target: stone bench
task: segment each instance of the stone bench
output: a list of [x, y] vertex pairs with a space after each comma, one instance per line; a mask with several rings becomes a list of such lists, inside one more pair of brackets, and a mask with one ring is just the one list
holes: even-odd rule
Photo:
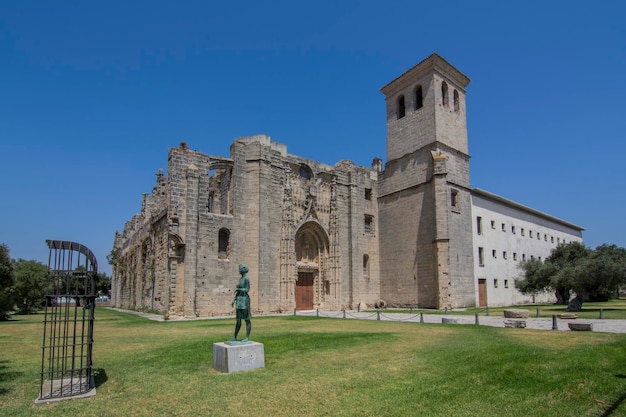
[[524, 309], [505, 309], [504, 312], [504, 317], [507, 318], [528, 318], [529, 316], [529, 311]]
[[556, 316], [560, 319], [571, 319], [569, 320], [577, 319], [577, 314], [573, 313], [561, 313], [563, 314], [559, 314]]
[[592, 323], [573, 322], [569, 322], [571, 323], [568, 323], [568, 326], [571, 331], [592, 331], [593, 329]]
[[442, 323], [445, 324], [457, 324], [459, 323], [459, 319], [458, 318], [448, 317], [443, 317], [442, 319]]
[[526, 328], [526, 320], [504, 320], [504, 326], [507, 328]]

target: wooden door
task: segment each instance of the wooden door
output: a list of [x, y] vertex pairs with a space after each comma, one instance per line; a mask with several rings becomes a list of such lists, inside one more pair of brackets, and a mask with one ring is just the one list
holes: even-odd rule
[[487, 294], [486, 279], [480, 279], [478, 280], [479, 290], [479, 306], [482, 307], [486, 307], [487, 305]]
[[313, 273], [303, 272], [298, 272], [298, 280], [296, 283], [295, 295], [296, 301], [296, 310], [309, 310], [313, 309]]

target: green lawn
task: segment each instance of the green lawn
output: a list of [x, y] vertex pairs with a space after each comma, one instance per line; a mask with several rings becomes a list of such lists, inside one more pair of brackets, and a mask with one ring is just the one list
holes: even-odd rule
[[37, 406], [33, 402], [38, 395], [42, 330], [41, 316], [13, 316], [14, 321], [0, 322], [0, 415], [12, 416], [382, 416], [626, 416], [626, 335], [589, 332], [563, 332], [469, 326], [285, 316], [253, 318], [252, 339], [265, 344], [265, 369], [224, 375], [211, 368], [212, 344], [230, 338], [235, 320], [211, 320], [154, 322], [129, 314], [98, 308], [96, 313], [94, 354], [97, 394], [94, 398]]

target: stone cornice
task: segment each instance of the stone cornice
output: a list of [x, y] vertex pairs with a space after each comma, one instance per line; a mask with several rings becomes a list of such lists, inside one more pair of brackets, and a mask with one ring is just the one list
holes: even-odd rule
[[388, 97], [393, 95], [399, 91], [403, 90], [409, 82], [413, 82], [427, 72], [438, 73], [447, 79], [455, 83], [457, 87], [465, 93], [465, 89], [470, 82], [469, 78], [436, 53], [433, 53], [410, 69], [399, 76], [395, 79], [384, 86], [380, 90], [384, 95]]

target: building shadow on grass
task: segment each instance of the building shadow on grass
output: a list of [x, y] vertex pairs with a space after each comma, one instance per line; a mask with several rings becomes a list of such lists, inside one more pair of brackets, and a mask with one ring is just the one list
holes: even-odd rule
[[11, 371], [8, 365], [9, 361], [7, 360], [0, 360], [0, 396], [5, 395], [12, 391], [4, 385], [10, 385], [13, 380], [23, 375], [23, 372]]
[[[623, 393], [604, 413], [599, 416], [602, 417], [608, 417], [612, 416], [615, 411], [623, 404], [626, 399], [626, 393]], [[624, 374], [616, 374], [615, 377], [625, 379], [626, 375]]]

